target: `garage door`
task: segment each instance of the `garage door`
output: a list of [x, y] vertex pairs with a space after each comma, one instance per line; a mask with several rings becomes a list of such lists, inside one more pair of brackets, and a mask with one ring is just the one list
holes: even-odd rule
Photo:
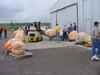
[[56, 19], [57, 21], [56, 16], [56, 12], [55, 12], [51, 14], [51, 24], [52, 28], [56, 26]]
[[71, 23], [76, 22], [77, 24], [77, 9], [76, 5], [72, 5], [72, 6], [67, 7], [57, 12], [57, 22], [60, 26], [61, 24], [62, 29], [64, 25], [70, 26], [68, 25]]

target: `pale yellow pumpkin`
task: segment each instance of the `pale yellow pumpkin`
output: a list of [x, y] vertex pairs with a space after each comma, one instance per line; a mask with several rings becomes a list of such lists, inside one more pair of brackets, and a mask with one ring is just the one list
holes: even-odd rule
[[23, 30], [19, 30], [21, 29], [17, 30], [14, 32], [15, 38], [15, 39], [19, 40], [24, 41], [25, 38]]
[[89, 36], [86, 38], [85, 39], [86, 46], [92, 46], [92, 38], [93, 37]]
[[82, 43], [80, 42], [85, 42], [85, 38], [89, 37], [88, 36], [86, 33], [82, 32], [80, 32], [77, 37], [76, 42]]

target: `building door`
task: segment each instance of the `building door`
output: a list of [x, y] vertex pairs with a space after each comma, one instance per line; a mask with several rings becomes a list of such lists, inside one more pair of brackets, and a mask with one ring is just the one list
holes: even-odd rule
[[89, 36], [91, 31], [92, 25], [92, 20], [90, 19], [85, 19], [85, 31]]
[[51, 13], [51, 18], [50, 16], [51, 24], [52, 28], [56, 26], [57, 20], [57, 13], [55, 12], [53, 13]]
[[60, 24], [63, 29], [64, 24], [65, 25], [69, 26], [70, 23], [74, 23], [75, 22], [77, 24], [78, 17], [77, 14], [78, 13], [77, 8], [77, 4], [72, 4], [72, 5], [65, 7], [67, 8], [62, 8], [61, 10], [57, 11], [57, 20], [58, 24]]

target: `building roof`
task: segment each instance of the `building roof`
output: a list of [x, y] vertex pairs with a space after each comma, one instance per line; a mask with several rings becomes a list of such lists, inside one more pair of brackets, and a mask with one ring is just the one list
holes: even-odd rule
[[77, 3], [78, 0], [58, 0], [52, 7], [50, 10], [50, 13], [52, 13], [60, 9], [73, 4]]

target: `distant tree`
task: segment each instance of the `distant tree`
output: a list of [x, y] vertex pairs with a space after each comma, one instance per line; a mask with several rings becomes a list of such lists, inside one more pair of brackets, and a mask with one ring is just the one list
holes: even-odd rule
[[12, 19], [11, 21], [11, 25], [13, 25]]

